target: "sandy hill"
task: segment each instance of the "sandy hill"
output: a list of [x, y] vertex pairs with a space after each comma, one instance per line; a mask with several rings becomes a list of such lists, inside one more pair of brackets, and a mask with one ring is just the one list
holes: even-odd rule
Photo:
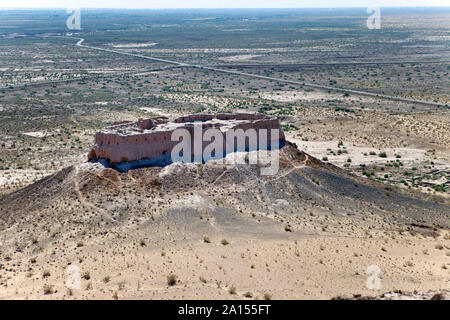
[[[289, 143], [281, 150], [280, 169], [276, 176], [260, 176], [258, 165], [243, 164], [236, 165], [213, 161], [203, 164], [175, 164], [162, 168], [155, 167], [133, 170], [125, 174], [91, 163], [70, 167], [0, 199], [0, 298], [241, 298], [330, 298], [337, 295], [361, 293], [375, 295], [387, 290], [443, 289], [449, 287], [450, 225], [450, 204], [444, 199], [394, 187], [354, 176], [330, 164], [326, 164], [298, 150], [294, 144]], [[376, 291], [366, 288], [366, 268], [376, 264], [382, 271], [382, 287]], [[79, 267], [82, 276], [80, 289], [70, 290], [66, 288], [68, 265]]]

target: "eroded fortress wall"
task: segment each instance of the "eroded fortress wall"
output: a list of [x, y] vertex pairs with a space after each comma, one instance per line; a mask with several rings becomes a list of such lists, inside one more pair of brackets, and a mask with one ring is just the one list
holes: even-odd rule
[[[260, 146], [270, 145], [272, 140], [271, 129], [277, 129], [279, 134], [277, 141], [284, 141], [285, 137], [277, 118], [258, 114], [218, 114], [215, 118], [211, 115], [205, 114], [195, 114], [177, 118], [171, 122], [166, 118], [161, 117], [157, 118], [139, 119], [136, 124], [130, 122], [114, 125], [96, 133], [94, 144], [88, 156], [88, 160], [104, 159], [113, 164], [124, 162], [140, 161], [146, 159], [156, 159], [170, 155], [173, 148], [180, 141], [171, 141], [173, 131], [179, 129], [187, 129], [191, 136], [191, 152], [194, 156], [195, 143], [202, 143], [202, 152], [212, 141], [204, 141], [203, 134], [207, 129], [215, 128], [222, 133], [223, 151], [227, 151], [226, 139], [227, 131], [242, 129], [245, 134], [250, 129], [255, 129], [257, 140], [257, 145], [250, 145], [249, 137], [245, 139], [245, 148], [256, 149]], [[195, 141], [194, 126], [201, 126], [201, 141]], [[146, 131], [161, 125], [167, 124], [167, 130], [163, 130]], [[268, 133], [261, 135], [265, 141], [260, 141], [259, 132], [263, 128]], [[171, 123], [182, 124], [186, 125], [169, 126]], [[233, 145], [237, 145], [239, 139], [235, 138]], [[213, 119], [221, 120], [221, 122], [212, 122]]]

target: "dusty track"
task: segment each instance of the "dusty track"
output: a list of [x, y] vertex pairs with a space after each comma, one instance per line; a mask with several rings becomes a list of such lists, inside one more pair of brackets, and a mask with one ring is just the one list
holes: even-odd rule
[[86, 200], [81, 191], [79, 185], [79, 181], [78, 179], [80, 175], [80, 171], [78, 166], [76, 166], [75, 169], [74, 186], [74, 190], [80, 202], [86, 207], [92, 209], [102, 215], [102, 216], [106, 221], [111, 222], [115, 220], [107, 213], [107, 211], [99, 207], [98, 207], [91, 203]]
[[353, 65], [363, 65], [361, 66], [370, 65], [392, 65], [415, 64], [441, 64], [450, 63], [450, 61], [440, 60], [442, 61], [410, 61], [400, 62], [396, 61], [378, 62], [362, 62], [364, 61], [356, 62], [327, 63], [272, 63], [250, 64], [222, 64], [214, 65], [214, 67], [223, 68], [230, 68], [228, 67], [237, 68], [249, 68], [272, 67], [294, 68], [303, 67], [326, 67], [330, 66], [335, 67]]
[[222, 73], [230, 74], [252, 78], [274, 81], [296, 85], [324, 90], [328, 90], [362, 96], [366, 96], [381, 99], [405, 102], [422, 105], [433, 106], [446, 107], [446, 105], [438, 103], [405, 98], [380, 94], [364, 91], [341, 88], [316, 84], [305, 82], [292, 80], [288, 80], [265, 76], [236, 71], [221, 69], [214, 67], [199, 65], [189, 64], [176, 61], [130, 53], [120, 51], [84, 45], [83, 42], [86, 40], [82, 38], [67, 37], [63, 37], [66, 38], [79, 40], [77, 41], [76, 46], [88, 49], [96, 50], [118, 54], [166, 63], [182, 67], [187, 67], [194, 68]]

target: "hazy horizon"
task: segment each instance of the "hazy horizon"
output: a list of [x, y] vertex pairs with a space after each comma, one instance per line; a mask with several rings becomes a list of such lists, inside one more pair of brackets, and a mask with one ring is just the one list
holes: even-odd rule
[[132, 0], [126, 1], [121, 0], [73, 1], [64, 2], [52, 0], [39, 1], [39, 2], [27, 0], [3, 0], [0, 9], [55, 9], [73, 7], [100, 9], [254, 9], [290, 9], [313, 8], [360, 8], [376, 6], [381, 7], [449, 7], [448, 1], [440, 0], [431, 0], [429, 1], [417, 0], [404, 1], [406, 0], [387, 1], [383, 0], [379, 1], [357, 1], [353, 0], [335, 1], [325, 0], [309, 1], [287, 0], [274, 1], [272, 0], [228, 0], [225, 6], [223, 1], [194, 0], [188, 2], [177, 0], [166, 0], [161, 7], [161, 2], [157, 1]]

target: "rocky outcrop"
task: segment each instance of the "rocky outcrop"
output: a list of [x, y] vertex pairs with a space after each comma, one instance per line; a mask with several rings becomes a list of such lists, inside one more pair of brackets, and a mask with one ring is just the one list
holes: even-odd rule
[[[177, 118], [172, 121], [163, 117], [140, 119], [136, 122], [126, 122], [107, 127], [96, 133], [93, 146], [88, 156], [88, 160], [103, 160], [112, 165], [127, 162], [147, 161], [148, 165], [163, 165], [171, 163], [170, 156], [173, 148], [180, 141], [172, 141], [172, 133], [178, 129], [186, 129], [192, 138], [192, 157], [196, 143], [202, 143], [201, 151], [212, 141], [194, 139], [196, 128], [200, 128], [201, 138], [206, 130], [212, 128], [221, 134], [224, 150], [230, 151], [226, 144], [226, 135], [233, 130], [242, 129], [241, 133], [249, 133], [248, 129], [255, 129], [258, 144], [252, 146], [249, 138], [245, 138], [245, 149], [258, 149], [262, 146], [274, 144], [271, 130], [277, 130], [279, 134], [276, 143], [284, 144], [285, 137], [277, 118], [258, 114], [243, 114], [219, 114], [214, 116], [207, 114], [194, 114]], [[266, 129], [267, 135], [262, 134], [261, 129]]]

